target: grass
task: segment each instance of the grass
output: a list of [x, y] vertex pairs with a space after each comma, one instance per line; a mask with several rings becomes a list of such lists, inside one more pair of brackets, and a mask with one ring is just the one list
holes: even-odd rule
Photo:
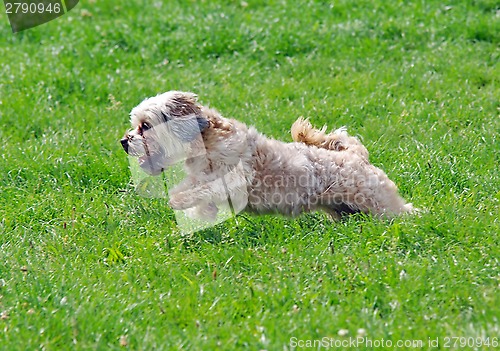
[[[436, 349], [446, 349], [445, 337], [499, 338], [500, 334], [499, 204], [500, 200], [499, 37], [498, 2], [487, 0], [463, 1], [339, 1], [331, 3], [318, 1], [298, 2], [259, 1], [81, 2], [72, 12], [50, 23], [13, 35], [5, 15], [0, 23], [0, 112], [2, 148], [0, 166], [0, 349], [11, 350], [171, 350], [296, 349], [290, 340], [319, 340], [325, 337], [343, 341], [361, 334], [372, 340], [422, 340], [428, 350], [428, 339], [440, 339]], [[269, 136], [290, 141], [289, 126], [299, 116], [310, 117], [315, 125], [347, 126], [352, 134], [361, 135], [371, 154], [371, 161], [385, 170], [409, 200], [426, 211], [419, 216], [383, 221], [356, 215], [335, 224], [322, 214], [309, 214], [295, 219], [241, 216], [210, 229], [187, 236], [179, 235], [165, 199], [148, 199], [138, 196], [131, 186], [127, 159], [118, 141], [128, 127], [128, 111], [144, 98], [171, 89], [195, 91], [203, 102], [258, 128]], [[493, 349], [474, 343], [466, 348]]]

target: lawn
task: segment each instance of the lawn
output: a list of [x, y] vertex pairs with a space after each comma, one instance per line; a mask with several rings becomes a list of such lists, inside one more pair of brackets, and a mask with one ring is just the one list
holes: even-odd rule
[[[0, 137], [0, 350], [233, 350], [372, 349], [384, 342], [380, 349], [499, 349], [500, 327], [500, 87], [500, 8], [495, 0], [450, 1], [240, 1], [117, 1], [87, 0], [59, 19], [13, 35], [5, 13], [0, 19]], [[315, 125], [346, 126], [352, 134], [360, 136], [370, 152], [370, 159], [395, 181], [404, 197], [423, 210], [420, 214], [386, 221], [358, 214], [336, 223], [320, 212], [293, 219], [242, 214], [215, 227], [188, 235], [180, 234], [166, 199], [141, 198], [132, 187], [128, 160], [118, 141], [129, 126], [128, 114], [143, 98], [173, 89], [197, 92], [200, 101], [273, 137], [290, 141], [289, 127], [298, 116], [309, 117]]]

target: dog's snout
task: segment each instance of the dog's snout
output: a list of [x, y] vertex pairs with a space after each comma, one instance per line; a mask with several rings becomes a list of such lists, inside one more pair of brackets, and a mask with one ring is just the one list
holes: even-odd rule
[[128, 153], [128, 145], [129, 147], [128, 142], [129, 142], [128, 137], [124, 137], [124, 138], [120, 140], [120, 141], [125, 152]]

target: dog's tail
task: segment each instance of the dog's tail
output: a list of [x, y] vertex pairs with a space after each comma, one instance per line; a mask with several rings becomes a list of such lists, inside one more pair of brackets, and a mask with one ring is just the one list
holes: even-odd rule
[[348, 135], [346, 127], [342, 127], [328, 134], [326, 132], [327, 127], [323, 126], [320, 130], [314, 128], [309, 121], [310, 120], [299, 117], [294, 123], [291, 128], [292, 137], [294, 141], [310, 145], [329, 150], [338, 151], [352, 151], [368, 160], [368, 151], [357, 138]]

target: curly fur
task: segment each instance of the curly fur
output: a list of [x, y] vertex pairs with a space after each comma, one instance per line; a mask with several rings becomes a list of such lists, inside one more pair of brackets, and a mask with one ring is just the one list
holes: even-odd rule
[[[182, 158], [187, 175], [183, 182], [169, 191], [171, 207], [178, 210], [189, 210], [201, 218], [213, 218], [221, 204], [230, 198], [235, 206], [235, 211], [244, 210], [259, 213], [278, 213], [289, 216], [296, 216], [304, 212], [323, 210], [338, 218], [345, 214], [361, 212], [383, 217], [391, 217], [413, 211], [413, 207], [400, 196], [396, 186], [382, 170], [369, 163], [367, 150], [357, 138], [348, 135], [344, 127], [327, 134], [326, 127], [315, 130], [307, 119], [299, 118], [292, 126], [291, 131], [294, 142], [287, 143], [269, 138], [237, 120], [224, 118], [218, 111], [198, 104], [195, 94], [172, 91], [145, 100], [131, 111], [132, 130], [127, 133], [122, 141], [125, 151], [141, 159], [140, 165], [147, 172], [154, 175], [159, 174], [176, 159], [168, 151], [176, 148], [172, 139], [179, 138], [182, 150]], [[158, 128], [167, 123], [169, 133], [163, 133]], [[144, 129], [152, 131], [150, 135]]]

